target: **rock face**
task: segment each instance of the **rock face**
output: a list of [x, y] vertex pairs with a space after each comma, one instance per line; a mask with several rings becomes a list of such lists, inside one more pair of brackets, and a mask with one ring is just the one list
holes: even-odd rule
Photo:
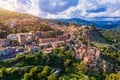
[[94, 47], [81, 47], [76, 51], [75, 56], [76, 54], [76, 58], [78, 58], [82, 61], [83, 61], [84, 64], [93, 63], [98, 62], [96, 61], [100, 58], [101, 52], [100, 50]]
[[83, 26], [79, 28], [80, 35], [84, 38], [87, 39], [89, 38], [91, 41], [100, 42], [106, 42], [105, 38], [101, 35], [99, 31], [98, 32], [96, 28], [92, 26], [86, 27], [87, 26]]

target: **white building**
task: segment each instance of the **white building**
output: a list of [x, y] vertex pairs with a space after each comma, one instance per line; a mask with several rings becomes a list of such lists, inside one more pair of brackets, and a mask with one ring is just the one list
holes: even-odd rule
[[18, 38], [17, 34], [9, 34], [7, 37], [8, 40], [18, 40]]

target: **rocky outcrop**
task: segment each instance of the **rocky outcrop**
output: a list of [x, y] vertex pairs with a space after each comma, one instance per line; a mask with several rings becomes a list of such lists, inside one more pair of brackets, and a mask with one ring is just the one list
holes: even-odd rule
[[92, 26], [86, 27], [88, 26], [81, 26], [79, 29], [80, 34], [84, 39], [88, 39], [88, 37], [91, 41], [98, 42], [106, 42], [106, 40], [96, 28]]
[[87, 47], [83, 46], [85, 47], [81, 47], [76, 51], [75, 55], [77, 56], [75, 57], [79, 59], [85, 64], [93, 63], [98, 62], [96, 61], [100, 58], [101, 52], [100, 50], [94, 47]]

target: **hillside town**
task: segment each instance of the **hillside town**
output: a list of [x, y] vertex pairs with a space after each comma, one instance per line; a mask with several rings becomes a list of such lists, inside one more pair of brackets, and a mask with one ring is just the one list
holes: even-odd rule
[[[52, 47], [53, 49], [57, 43], [58, 44], [64, 43], [64, 42], [67, 38], [68, 37], [64, 34], [65, 35], [61, 35], [56, 38], [43, 38], [44, 36], [42, 35], [44, 35], [48, 32], [33, 31], [28, 32], [30, 33], [24, 33], [10, 34], [6, 36], [8, 37], [4, 39], [0, 39], [0, 45], [1, 49], [0, 52], [0, 56], [6, 56], [11, 54], [26, 53], [30, 53], [28, 52], [32, 53], [36, 52], [40, 50], [44, 50], [44, 52], [47, 52], [45, 53], [52, 51]], [[51, 51], [46, 51], [46, 50], [50, 50]]]
[[[1, 38], [0, 41], [0, 60], [13, 58], [17, 55], [15, 54], [20, 54], [20, 53], [24, 54], [33, 53], [40, 51], [40, 50], [43, 51], [44, 54], [52, 53], [55, 48], [59, 48], [64, 49], [66, 44], [66, 46], [68, 46], [72, 53], [77, 58], [81, 60], [86, 64], [88, 63], [97, 62], [97, 61], [100, 57], [101, 51], [98, 49], [89, 45], [88, 46], [89, 42], [88, 40], [88, 44], [84, 44], [79, 38], [79, 34], [81, 34], [81, 36], [86, 38], [87, 40], [87, 35], [84, 34], [87, 32], [83, 31], [88, 27], [82, 26], [79, 28], [73, 25], [70, 25], [70, 27], [64, 27], [61, 29], [65, 32], [61, 35], [57, 35], [57, 33], [55, 32], [57, 36], [56, 37], [52, 37], [46, 38], [45, 35], [50, 33], [52, 31], [32, 31], [25, 33], [21, 33], [11, 34], [7, 35], [7, 38]], [[78, 31], [81, 30], [82, 30], [82, 34]], [[55, 26], [56, 30], [58, 30], [57, 26], [56, 28]]]

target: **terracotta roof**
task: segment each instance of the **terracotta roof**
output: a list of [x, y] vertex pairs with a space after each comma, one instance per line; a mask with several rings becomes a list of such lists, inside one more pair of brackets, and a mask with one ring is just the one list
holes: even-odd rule
[[53, 48], [47, 48], [43, 49], [43, 51], [49, 50], [53, 50]]
[[54, 39], [58, 40], [58, 38], [44, 38], [46, 39], [42, 38], [44, 39], [40, 38], [38, 39], [41, 40], [56, 40]]
[[89, 57], [84, 57], [83, 63], [85, 63], [85, 64], [89, 62]]
[[6, 38], [0, 38], [0, 41], [6, 40]]

